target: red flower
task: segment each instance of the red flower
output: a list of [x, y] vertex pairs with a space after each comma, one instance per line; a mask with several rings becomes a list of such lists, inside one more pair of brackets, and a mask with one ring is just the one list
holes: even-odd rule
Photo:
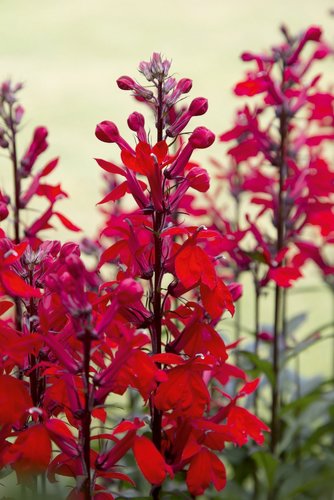
[[270, 432], [270, 429], [259, 419], [244, 408], [236, 406], [233, 406], [228, 413], [227, 421], [227, 425], [233, 437], [234, 441], [238, 446], [242, 446], [248, 442], [248, 437], [252, 438], [257, 444], [262, 445], [264, 442], [264, 438], [263, 431]]
[[222, 490], [226, 484], [226, 473], [224, 465], [215, 454], [203, 447], [202, 447], [200, 451], [192, 458], [189, 469], [187, 473], [186, 482], [190, 493], [195, 496], [202, 495], [212, 482], [217, 491]]
[[47, 431], [43, 424], [35, 425], [20, 433], [14, 443], [10, 447], [6, 449], [3, 455], [3, 459], [6, 463], [11, 464], [12, 467], [16, 472], [19, 482], [28, 481], [33, 476], [45, 472], [49, 464], [51, 457], [51, 442]]

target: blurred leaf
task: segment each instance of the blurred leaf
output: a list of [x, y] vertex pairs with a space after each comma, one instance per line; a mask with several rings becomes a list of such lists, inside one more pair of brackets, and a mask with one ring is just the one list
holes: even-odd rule
[[321, 442], [322, 438], [327, 436], [332, 440], [334, 433], [334, 421], [331, 421], [319, 427], [306, 439], [302, 445], [302, 449], [304, 453], [305, 452], [309, 451], [316, 445], [321, 445]]
[[[280, 498], [283, 500], [294, 500], [302, 498], [324, 499], [331, 499], [333, 491], [333, 471], [328, 467], [320, 468], [315, 459], [305, 468], [301, 467], [298, 471], [298, 468], [294, 468], [292, 475], [291, 473], [282, 488]], [[301, 494], [306, 493], [305, 497]]]
[[264, 470], [269, 490], [272, 490], [273, 486], [275, 482], [276, 473], [279, 462], [279, 460], [269, 452], [263, 451], [260, 450], [252, 454], [252, 458], [256, 463], [259, 469], [263, 469]]
[[259, 251], [255, 250], [256, 251], [243, 251], [244, 254], [248, 256], [251, 260], [261, 263], [268, 264], [264, 254]]
[[243, 356], [249, 361], [253, 364], [254, 368], [252, 371], [253, 374], [257, 376], [261, 374], [265, 375], [272, 386], [274, 380], [274, 375], [272, 367], [272, 363], [266, 360], [260, 359], [258, 355], [254, 353], [246, 351], [238, 351], [238, 355], [239, 354]]
[[327, 340], [331, 338], [334, 338], [334, 334], [331, 334], [323, 336], [320, 335], [321, 331], [327, 328], [333, 324], [327, 324], [308, 335], [300, 342], [294, 347], [287, 350], [284, 359], [284, 363], [286, 363], [316, 343]]
[[312, 404], [318, 401], [326, 392], [326, 386], [331, 386], [333, 383], [333, 379], [320, 382], [315, 388], [290, 403], [284, 405], [279, 414], [284, 415], [292, 410], [295, 413], [299, 413], [303, 411]]
[[291, 334], [292, 333], [300, 327], [305, 321], [308, 317], [308, 315], [305, 311], [304, 313], [297, 314], [297, 315], [288, 320], [286, 326], [286, 330], [287, 334]]

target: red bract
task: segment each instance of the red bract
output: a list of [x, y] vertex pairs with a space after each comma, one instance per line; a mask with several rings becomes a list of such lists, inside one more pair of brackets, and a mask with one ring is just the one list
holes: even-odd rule
[[193, 495], [202, 495], [212, 482], [217, 491], [221, 491], [226, 485], [226, 473], [224, 465], [215, 454], [205, 448], [201, 448], [201, 450], [192, 458], [188, 472], [186, 481], [190, 492]]
[[145, 478], [153, 485], [160, 485], [165, 479], [167, 473], [173, 477], [173, 473], [171, 467], [166, 464], [162, 456], [149, 439], [144, 436], [135, 438], [133, 449], [137, 463]]
[[8, 464], [11, 464], [17, 475], [19, 482], [31, 481], [32, 477], [45, 472], [50, 462], [51, 456], [51, 442], [47, 431], [41, 423], [40, 425], [34, 425], [20, 433], [14, 442], [5, 450], [3, 458], [4, 462]]
[[0, 404], [0, 421], [1, 425], [14, 424], [23, 419], [25, 414], [33, 404], [25, 383], [21, 380], [18, 380], [8, 375], [0, 375], [0, 395], [1, 399]]

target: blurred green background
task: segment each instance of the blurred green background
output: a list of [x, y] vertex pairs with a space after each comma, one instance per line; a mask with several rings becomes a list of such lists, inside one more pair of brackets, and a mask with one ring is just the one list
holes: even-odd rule
[[[148, 60], [154, 50], [173, 60], [173, 69], [177, 77], [191, 77], [194, 82], [191, 96], [206, 96], [209, 101], [209, 112], [195, 124], [204, 124], [218, 134], [230, 127], [234, 109], [238, 103], [231, 90], [249, 66], [241, 62], [239, 55], [245, 50], [261, 51], [280, 41], [279, 27], [284, 21], [295, 33], [311, 24], [322, 25], [326, 39], [334, 43], [334, 18], [328, 14], [334, 3], [329, 0], [197, 0], [141, 1], [121, 0], [0, 0], [0, 78], [26, 82], [26, 86], [21, 95], [27, 113], [24, 121], [25, 127], [20, 137], [19, 148], [22, 153], [31, 137], [33, 127], [45, 124], [49, 129], [50, 150], [42, 156], [46, 159], [60, 155], [62, 162], [52, 177], [55, 182], [61, 181], [64, 190], [70, 194], [70, 199], [59, 203], [58, 207], [90, 236], [95, 235], [99, 222], [99, 216], [95, 205], [101, 198], [100, 171], [94, 161], [94, 157], [109, 157], [117, 160], [118, 148], [98, 142], [94, 135], [95, 124], [106, 118], [115, 121], [126, 137], [130, 137], [126, 124], [127, 115], [138, 107], [131, 97], [117, 88], [115, 81], [123, 73], [137, 78], [138, 61]], [[305, 333], [331, 317], [331, 301], [328, 292], [317, 290], [297, 297], [292, 303], [292, 315], [307, 310], [310, 315]], [[307, 373], [329, 372], [331, 361], [327, 341], [306, 352], [301, 359]], [[5, 159], [1, 159], [0, 182], [7, 192], [11, 190], [11, 171]], [[252, 321], [252, 304], [244, 306], [243, 321], [249, 325]], [[223, 146], [217, 143], [207, 155], [222, 158]], [[263, 312], [265, 321], [271, 322], [273, 317], [269, 301]], [[73, 236], [69, 233], [60, 229], [51, 237], [66, 239]], [[334, 75], [334, 61], [327, 63], [329, 75]]]

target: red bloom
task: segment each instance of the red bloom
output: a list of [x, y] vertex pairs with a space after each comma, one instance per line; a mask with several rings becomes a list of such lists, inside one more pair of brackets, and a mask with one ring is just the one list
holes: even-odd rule
[[33, 476], [45, 472], [49, 464], [51, 457], [51, 442], [47, 431], [43, 424], [38, 425], [34, 425], [19, 434], [16, 440], [10, 447], [5, 450], [3, 457], [4, 461], [12, 466], [18, 477], [19, 482], [28, 481]]
[[233, 406], [228, 413], [227, 421], [227, 425], [233, 437], [234, 441], [238, 446], [242, 446], [248, 442], [248, 437], [252, 438], [257, 444], [262, 445], [264, 442], [264, 438], [263, 431], [270, 432], [270, 429], [259, 419], [244, 408], [236, 406]]
[[202, 447], [200, 451], [192, 458], [189, 469], [187, 473], [186, 482], [190, 493], [195, 496], [202, 495], [212, 482], [217, 491], [223, 490], [226, 484], [226, 473], [224, 465], [215, 454], [203, 447]]

